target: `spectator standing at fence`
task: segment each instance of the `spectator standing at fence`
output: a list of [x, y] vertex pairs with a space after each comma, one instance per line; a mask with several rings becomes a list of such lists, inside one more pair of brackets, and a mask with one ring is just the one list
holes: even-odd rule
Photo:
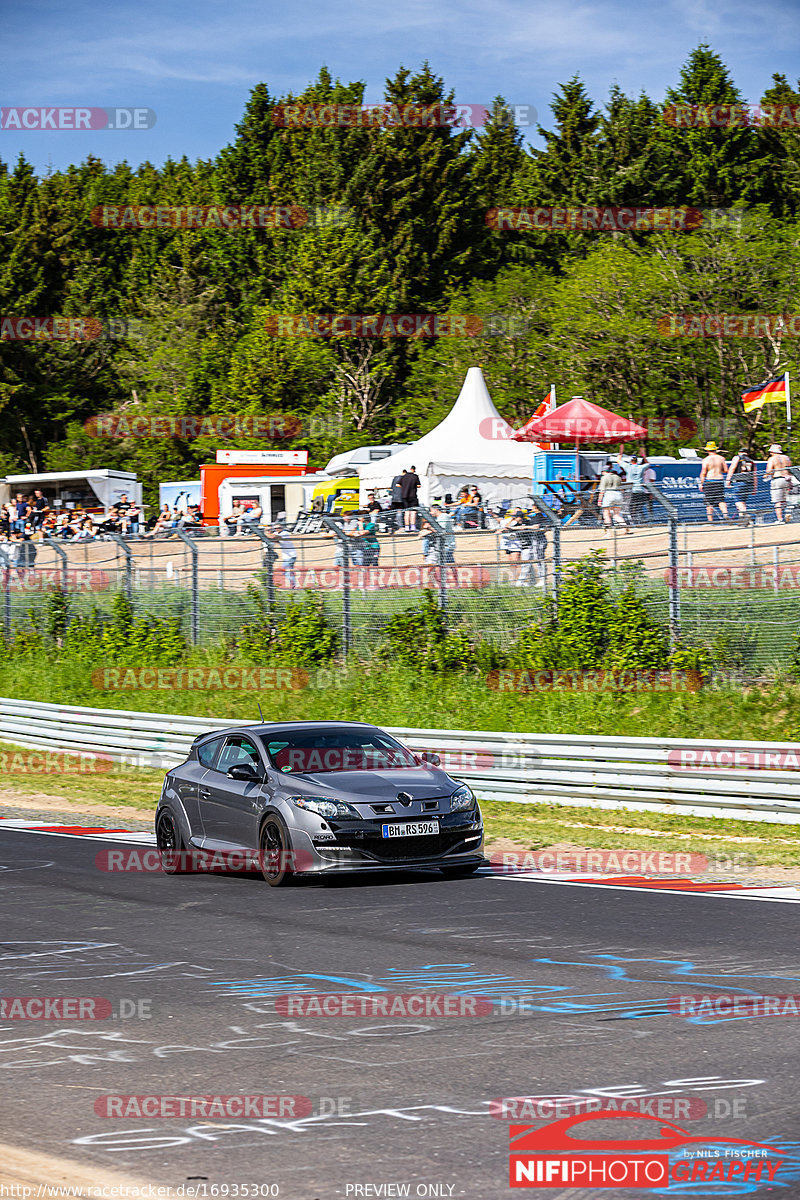
[[14, 543], [13, 561], [18, 578], [22, 581], [33, 571], [37, 554], [37, 548], [32, 540], [19, 532], [11, 536]]
[[645, 485], [645, 474], [647, 470], [646, 460], [643, 456], [635, 455], [631, 456], [629, 464], [624, 467], [621, 454], [617, 460], [621, 467], [625, 470], [627, 482], [630, 486], [630, 517], [632, 524], [636, 525], [643, 522], [643, 512], [646, 500], [649, 494]]
[[501, 545], [509, 562], [516, 564], [520, 562], [522, 544], [519, 535], [519, 518], [523, 512], [522, 508], [516, 507], [508, 512], [501, 524], [500, 529]]
[[30, 520], [34, 530], [38, 530], [51, 510], [47, 500], [40, 489], [35, 489], [34, 494], [30, 502], [31, 510]]
[[710, 440], [705, 447], [707, 454], [703, 461], [699, 482], [699, 487], [704, 495], [708, 522], [713, 523], [715, 506], [719, 508], [723, 519], [728, 520], [728, 511], [724, 496], [725, 492], [725, 480], [727, 469], [726, 461], [719, 451], [716, 442]]
[[[452, 565], [455, 561], [456, 540], [453, 520], [449, 513], [438, 503], [433, 503], [431, 507], [431, 512], [439, 527], [443, 530], [444, 546], [444, 562]], [[438, 536], [432, 544], [436, 549], [438, 563]]]
[[244, 510], [238, 500], [234, 500], [230, 514], [220, 519], [220, 530], [222, 536], [234, 536], [238, 527], [238, 523], [244, 514]]
[[404, 508], [402, 490], [402, 479], [407, 472], [404, 468], [403, 471], [394, 477], [391, 482], [390, 489], [390, 508], [393, 510], [399, 510]]
[[123, 517], [122, 526], [122, 530], [123, 534], [131, 536], [138, 535], [140, 523], [143, 515], [141, 508], [135, 502], [131, 502]]
[[24, 533], [25, 525], [29, 517], [31, 510], [29, 503], [25, 496], [18, 491], [15, 503], [14, 530], [19, 533]]
[[747, 512], [747, 502], [755, 496], [757, 487], [757, 472], [755, 463], [743, 446], [734, 457], [729, 467], [726, 479], [726, 486], [735, 485], [736, 507], [739, 514], [747, 526], [753, 523]]
[[297, 550], [288, 530], [276, 521], [267, 531], [267, 536], [271, 538], [281, 555], [285, 583], [290, 588], [295, 588], [297, 584], [294, 567], [297, 559]]
[[377, 526], [371, 515], [367, 514], [360, 524], [360, 535], [363, 552], [363, 566], [378, 566], [380, 547], [377, 535]]
[[237, 523], [237, 535], [248, 536], [252, 533], [253, 528], [260, 523], [263, 515], [263, 509], [259, 503], [245, 505], [242, 514]]
[[383, 511], [382, 505], [380, 503], [376, 498], [376, 494], [373, 490], [368, 493], [367, 513], [371, 515], [371, 519], [375, 519], [376, 515]]
[[784, 523], [784, 507], [790, 486], [790, 479], [788, 469], [792, 464], [789, 456], [783, 453], [782, 448], [779, 444], [774, 444], [769, 447], [770, 457], [767, 462], [764, 478], [770, 480], [770, 498], [775, 507], [776, 523]]
[[530, 517], [522, 512], [518, 518], [519, 526], [518, 536], [521, 544], [521, 570], [514, 586], [525, 586], [531, 583], [534, 569], [536, 574], [536, 586], [545, 586], [545, 558], [547, 546], [547, 539], [542, 527], [542, 518], [539, 514]]
[[604, 536], [608, 537], [613, 523], [623, 526], [625, 534], [630, 534], [630, 530], [627, 525], [622, 514], [622, 509], [624, 501], [621, 476], [614, 468], [613, 463], [608, 461], [600, 478], [598, 489], [598, 497], [605, 528]]
[[418, 503], [418, 490], [421, 482], [414, 465], [412, 465], [410, 471], [404, 472], [400, 484], [403, 501], [404, 513], [404, 521], [406, 532], [411, 532], [416, 528], [417, 520], [416, 510]]

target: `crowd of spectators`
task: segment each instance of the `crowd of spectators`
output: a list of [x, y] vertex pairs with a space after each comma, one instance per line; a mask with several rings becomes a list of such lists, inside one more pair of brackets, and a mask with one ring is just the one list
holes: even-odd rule
[[200, 506], [190, 506], [185, 510], [164, 506], [159, 514], [148, 519], [145, 515], [144, 507], [130, 500], [125, 492], [105, 513], [92, 512], [83, 507], [63, 508], [52, 506], [39, 488], [30, 495], [17, 493], [15, 499], [0, 506], [0, 545], [21, 540], [28, 543], [42, 542], [48, 537], [64, 542], [103, 540], [114, 534], [130, 537], [150, 537], [167, 536], [179, 528], [201, 528]]

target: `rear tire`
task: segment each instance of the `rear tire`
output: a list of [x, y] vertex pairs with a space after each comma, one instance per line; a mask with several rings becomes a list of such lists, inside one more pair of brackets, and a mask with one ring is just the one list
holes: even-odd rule
[[185, 864], [185, 847], [176, 819], [167, 811], [163, 811], [158, 817], [156, 827], [156, 836], [157, 846], [161, 853], [161, 860], [162, 870], [167, 874], [180, 874], [187, 873], [188, 869]]
[[287, 856], [289, 852], [289, 838], [284, 826], [276, 817], [269, 817], [262, 826], [259, 842], [261, 872], [265, 880], [271, 887], [290, 886], [294, 881], [294, 876], [287, 868]]

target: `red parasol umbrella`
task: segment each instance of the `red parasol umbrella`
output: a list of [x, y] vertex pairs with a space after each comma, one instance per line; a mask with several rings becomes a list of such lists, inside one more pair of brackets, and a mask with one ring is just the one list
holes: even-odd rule
[[512, 436], [515, 441], [534, 441], [573, 442], [575, 446], [575, 476], [577, 481], [580, 473], [578, 447], [580, 443], [599, 442], [622, 442], [647, 437], [645, 428], [579, 397], [574, 397], [569, 401], [539, 418], [534, 418]]
[[599, 406], [586, 401], [581, 397], [574, 397], [569, 401], [543, 416], [531, 420], [512, 436], [515, 441], [540, 441], [544, 440], [573, 442], [577, 445], [590, 442], [621, 442], [646, 437], [647, 429]]

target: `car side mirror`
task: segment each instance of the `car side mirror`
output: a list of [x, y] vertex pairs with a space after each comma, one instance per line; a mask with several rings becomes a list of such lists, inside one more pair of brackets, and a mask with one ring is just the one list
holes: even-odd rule
[[422, 752], [418, 757], [422, 764], [428, 766], [439, 766], [441, 762], [440, 756], [438, 754], [431, 752]]
[[228, 778], [246, 782], [255, 781], [261, 777], [256, 768], [250, 763], [240, 763], [232, 766], [227, 772]]

